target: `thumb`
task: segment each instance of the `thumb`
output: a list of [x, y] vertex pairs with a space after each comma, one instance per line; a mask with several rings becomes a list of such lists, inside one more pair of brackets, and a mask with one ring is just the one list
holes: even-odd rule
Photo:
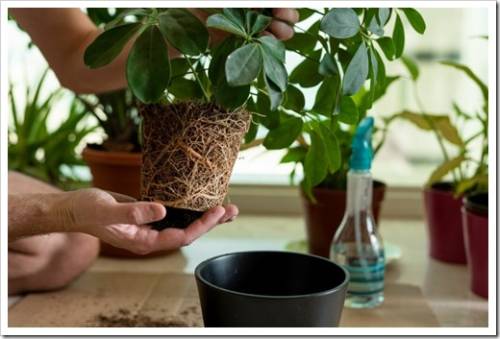
[[164, 206], [158, 203], [150, 202], [134, 202], [130, 203], [120, 203], [116, 204], [111, 208], [110, 212], [106, 218], [106, 224], [130, 224], [141, 225], [150, 223], [164, 218], [166, 214], [166, 210]]

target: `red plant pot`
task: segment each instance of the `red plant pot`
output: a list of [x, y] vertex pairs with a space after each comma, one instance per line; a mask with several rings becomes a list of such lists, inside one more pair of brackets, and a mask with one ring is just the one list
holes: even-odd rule
[[487, 194], [481, 194], [464, 198], [464, 207], [462, 207], [463, 227], [467, 259], [469, 266], [472, 292], [484, 298], [488, 298], [488, 218], [487, 207], [484, 209], [479, 208], [474, 204], [474, 200], [482, 199], [486, 196], [486, 207], [487, 205]]
[[462, 219], [461, 215], [462, 199], [454, 197], [452, 186], [447, 183], [438, 183], [424, 190], [424, 200], [426, 216], [428, 228], [429, 250], [430, 256], [435, 259], [449, 263], [464, 264], [467, 262], [464, 243], [462, 227]]
[[[327, 258], [329, 258], [330, 252], [330, 246], [335, 233], [341, 222], [345, 213], [347, 195], [345, 190], [328, 189], [320, 187], [313, 188], [313, 193], [317, 201], [313, 203], [306, 197], [304, 192], [301, 189], [301, 194], [305, 212], [306, 229], [308, 248], [309, 253]], [[377, 225], [382, 204], [385, 194], [386, 186], [383, 182], [374, 181], [373, 186], [373, 191], [372, 206], [374, 218]]]

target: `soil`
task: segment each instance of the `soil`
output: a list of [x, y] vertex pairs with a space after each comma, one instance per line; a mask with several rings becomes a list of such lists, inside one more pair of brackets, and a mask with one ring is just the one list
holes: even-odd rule
[[151, 223], [150, 224], [153, 229], [160, 231], [166, 228], [177, 228], [184, 229], [196, 220], [202, 216], [204, 212], [178, 208], [172, 207], [166, 207], [167, 211], [167, 214], [164, 219]]
[[[121, 308], [114, 312], [102, 313], [97, 315], [93, 325], [99, 327], [186, 327], [201, 326], [200, 321], [201, 317], [198, 307], [191, 306], [182, 311], [179, 315], [167, 315], [154, 317], [144, 314], [133, 312], [127, 309]], [[166, 311], [163, 308], [162, 311]]]
[[[250, 115], [244, 110], [228, 111], [213, 103], [187, 102], [179, 102], [167, 105], [159, 104], [140, 106], [140, 113], [143, 117], [143, 157], [141, 194], [142, 200], [160, 202], [168, 208], [169, 216], [166, 218], [172, 218], [171, 208], [202, 212], [222, 204], [228, 189], [229, 179], [244, 135], [249, 127]], [[181, 220], [192, 220], [193, 215], [179, 216], [180, 222], [170, 222], [179, 226], [186, 223]]]

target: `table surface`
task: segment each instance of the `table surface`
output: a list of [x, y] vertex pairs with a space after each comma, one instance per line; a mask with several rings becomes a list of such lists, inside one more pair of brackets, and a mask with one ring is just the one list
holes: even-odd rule
[[[440, 326], [452, 327], [457, 326], [473, 326], [484, 327], [488, 325], [488, 302], [470, 292], [467, 266], [442, 263], [429, 258], [427, 251], [427, 240], [423, 221], [395, 220], [382, 220], [380, 229], [385, 242], [401, 247], [402, 257], [388, 264], [386, 271], [386, 284], [412, 285], [418, 287]], [[219, 226], [206, 235], [189, 246], [165, 256], [148, 259], [120, 259], [100, 257], [90, 269], [90, 273], [153, 273], [157, 274], [168, 273], [192, 273], [197, 264], [207, 258], [227, 252], [247, 250], [283, 250], [289, 242], [304, 239], [304, 220], [297, 217], [241, 216], [235, 222]]]

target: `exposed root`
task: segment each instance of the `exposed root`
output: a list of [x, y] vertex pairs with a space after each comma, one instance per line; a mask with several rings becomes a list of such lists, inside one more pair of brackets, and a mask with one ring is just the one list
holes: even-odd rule
[[250, 117], [248, 112], [242, 109], [232, 112], [228, 112], [215, 104], [211, 103], [181, 102], [167, 105], [146, 105], [140, 108], [143, 119], [143, 137], [142, 200], [162, 202], [166, 206], [200, 211], [204, 211], [222, 203], [227, 192], [229, 180], [240, 147], [241, 141], [249, 126]]

